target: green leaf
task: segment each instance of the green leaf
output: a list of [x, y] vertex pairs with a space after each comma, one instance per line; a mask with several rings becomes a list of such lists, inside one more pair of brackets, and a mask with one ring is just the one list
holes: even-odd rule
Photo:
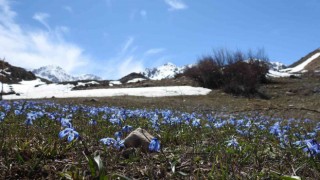
[[20, 154], [21, 153], [17, 153], [17, 158], [19, 163], [23, 164], [25, 162], [23, 158]]
[[91, 172], [91, 174], [94, 178], [96, 175], [96, 171], [95, 164], [94, 160], [90, 157], [88, 158], [89, 162], [88, 160], [90, 170]]
[[300, 180], [302, 179], [298, 176], [283, 176], [282, 175], [281, 180]]

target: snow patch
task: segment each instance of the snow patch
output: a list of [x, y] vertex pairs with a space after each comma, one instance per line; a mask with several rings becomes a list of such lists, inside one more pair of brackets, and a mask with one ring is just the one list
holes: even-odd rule
[[131, 88], [103, 89], [78, 90], [80, 91], [70, 90], [75, 86], [71, 84], [64, 85], [60, 84], [46, 84], [38, 79], [31, 81], [23, 81], [19, 84], [13, 84], [9, 85], [4, 83], [4, 87], [7, 92], [11, 92], [13, 91], [17, 94], [5, 95], [4, 94], [3, 99], [38, 99], [55, 97], [58, 98], [66, 98], [89, 97], [99, 97], [122, 96], [134, 96], [155, 97], [176, 96], [199, 95], [206, 95], [212, 91], [209, 89], [199, 87], [183, 86], [159, 87], [153, 87]]
[[79, 82], [78, 81], [77, 86], [85, 86], [91, 84], [91, 85], [96, 84], [101, 84], [95, 81], [91, 81], [89, 82]]
[[130, 80], [126, 83], [133, 83], [140, 82], [146, 80], [145, 78], [136, 78], [131, 80]]
[[284, 77], [290, 77], [292, 74], [284, 72], [275, 71], [273, 70], [269, 70], [268, 74], [266, 75], [269, 77], [273, 77], [277, 78]]
[[320, 56], [320, 52], [318, 52], [302, 63], [292, 68], [289, 68], [281, 70], [279, 71], [284, 72], [295, 73], [300, 72], [311, 62], [315, 59], [319, 57]]
[[119, 81], [110, 81], [109, 83], [109, 87], [111, 83], [113, 87], [114, 84], [115, 85], [119, 85], [123, 84]]

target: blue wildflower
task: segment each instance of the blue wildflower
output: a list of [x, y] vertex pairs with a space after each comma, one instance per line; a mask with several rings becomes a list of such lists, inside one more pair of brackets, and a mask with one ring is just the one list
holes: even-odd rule
[[281, 123], [277, 122], [272, 126], [270, 128], [270, 132], [269, 130], [270, 134], [272, 134], [278, 136], [281, 134], [280, 124]]
[[305, 152], [309, 152], [311, 155], [316, 156], [314, 155], [319, 155], [320, 153], [320, 146], [317, 142], [317, 141], [313, 139], [308, 139], [310, 140], [305, 140], [305, 143], [307, 147], [303, 149]]
[[116, 140], [119, 141], [120, 140], [122, 136], [122, 132], [120, 130], [118, 133], [117, 131], [114, 135]]
[[121, 139], [117, 140], [115, 144], [114, 143], [114, 147], [118, 150], [120, 150], [120, 149], [125, 147], [124, 142], [124, 140], [119, 140]]
[[62, 118], [61, 117], [60, 122], [63, 127], [66, 127], [71, 128], [72, 127], [71, 120], [72, 119]]
[[97, 125], [97, 121], [92, 119], [89, 121], [89, 125]]
[[112, 146], [118, 150], [120, 150], [120, 149], [125, 147], [124, 142], [124, 140], [119, 140], [121, 139], [116, 140], [112, 138], [107, 137], [107, 138], [100, 139], [100, 143], [101, 142], [106, 145], [108, 146]]
[[309, 154], [307, 155], [311, 156], [309, 155], [315, 156], [320, 154], [320, 146], [315, 139], [308, 139], [306, 140], [300, 141], [296, 141], [296, 142], [292, 144], [296, 144], [295, 145], [304, 147], [303, 150], [304, 152], [308, 152]]
[[228, 147], [230, 147], [237, 148], [239, 145], [239, 143], [238, 143], [236, 138], [232, 137], [230, 140], [226, 141]]
[[259, 123], [258, 128], [261, 130], [265, 130], [266, 128], [264, 125], [260, 124]]
[[61, 138], [61, 139], [68, 135], [68, 142], [70, 142], [74, 140], [74, 139], [78, 139], [79, 135], [79, 133], [72, 128], [67, 128], [63, 130], [59, 133], [59, 138]]
[[112, 118], [108, 120], [113, 124], [120, 124], [120, 119], [116, 118]]
[[17, 110], [14, 110], [15, 115], [17, 115], [17, 116], [22, 114], [23, 112], [19, 109], [15, 109]]
[[105, 113], [102, 117], [102, 119], [107, 120], [108, 117]]
[[5, 117], [5, 113], [4, 112], [0, 112], [0, 122], [2, 122], [3, 121]]
[[116, 143], [116, 140], [112, 138], [102, 138], [104, 139], [100, 139], [100, 143], [101, 142], [106, 145], [108, 146], [112, 145]]
[[218, 122], [214, 123], [214, 127], [216, 128], [220, 128], [223, 127], [226, 123], [226, 121], [221, 121], [223, 122]]
[[56, 113], [49, 113], [48, 111], [47, 115], [49, 119], [54, 120], [56, 119], [56, 115], [55, 117]]
[[125, 125], [122, 129], [123, 132], [127, 133], [131, 131], [132, 131], [132, 126], [129, 125]]
[[26, 125], [32, 125], [34, 120], [36, 119], [36, 114], [33, 112], [27, 114], [27, 118], [25, 122]]
[[199, 127], [200, 125], [200, 119], [195, 119], [192, 121], [192, 125], [196, 127]]
[[308, 136], [311, 138], [315, 138], [317, 134], [316, 132], [311, 132], [307, 133], [307, 137]]
[[26, 126], [27, 125], [33, 125], [33, 119], [29, 118], [25, 121]]
[[236, 119], [234, 118], [230, 118], [228, 121], [229, 124], [234, 125], [236, 124]]
[[150, 143], [149, 146], [149, 150], [152, 152], [159, 152], [160, 150], [160, 143], [158, 139], [157, 138], [153, 138]]
[[238, 120], [237, 120], [236, 124], [238, 125], [236, 126], [242, 126], [244, 124], [244, 120], [242, 119]]

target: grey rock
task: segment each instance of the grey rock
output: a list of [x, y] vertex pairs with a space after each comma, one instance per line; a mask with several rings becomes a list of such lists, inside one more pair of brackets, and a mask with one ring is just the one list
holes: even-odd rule
[[124, 140], [124, 144], [126, 148], [128, 148], [132, 147], [136, 148], [140, 147], [143, 151], [147, 152], [149, 147], [151, 140], [155, 137], [153, 136], [145, 130], [141, 128], [137, 128], [137, 129], [131, 132]]

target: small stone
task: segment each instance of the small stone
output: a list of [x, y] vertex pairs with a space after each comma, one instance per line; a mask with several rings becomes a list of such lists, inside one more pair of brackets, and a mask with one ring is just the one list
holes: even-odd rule
[[143, 151], [147, 152], [149, 147], [149, 145], [151, 141], [154, 137], [145, 130], [141, 128], [137, 128], [137, 129], [131, 132], [124, 140], [124, 144], [126, 148], [134, 147], [135, 148], [141, 147]]
[[100, 100], [93, 98], [89, 100], [92, 102], [98, 102]]
[[295, 93], [290, 91], [287, 91], [285, 94], [289, 96], [291, 96], [295, 95]]

